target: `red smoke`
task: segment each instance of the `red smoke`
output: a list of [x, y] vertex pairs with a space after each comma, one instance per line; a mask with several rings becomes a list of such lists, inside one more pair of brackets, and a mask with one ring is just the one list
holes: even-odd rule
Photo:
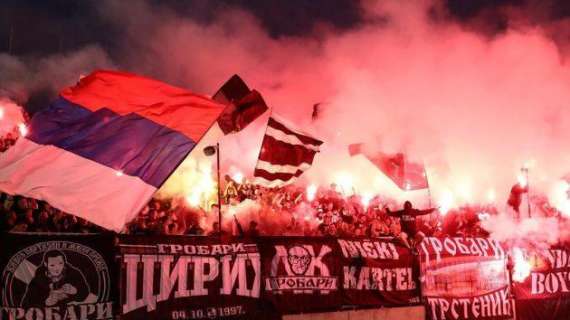
[[[566, 116], [565, 107], [569, 97], [569, 70], [557, 46], [542, 28], [512, 29], [490, 39], [450, 21], [433, 22], [429, 17], [430, 2], [407, 4], [395, 0], [379, 6], [362, 5], [368, 22], [352, 30], [339, 33], [327, 26], [318, 28], [303, 37], [271, 39], [253, 16], [242, 11], [227, 9], [213, 23], [205, 25], [181, 18], [171, 11], [155, 12], [143, 6], [134, 11], [161, 23], [149, 29], [125, 22], [132, 35], [141, 34], [152, 51], [152, 55], [134, 54], [132, 62], [137, 65], [149, 65], [149, 57], [165, 77], [188, 83], [194, 90], [211, 93], [230, 75], [237, 72], [262, 93], [274, 112], [293, 120], [306, 130], [325, 140], [323, 151], [306, 178], [320, 184], [329, 183], [334, 173], [345, 170], [350, 171], [359, 190], [398, 192], [365, 162], [347, 157], [346, 145], [355, 142], [367, 142], [368, 147], [388, 152], [403, 151], [426, 163], [434, 198], [438, 199], [445, 190], [451, 190], [457, 204], [476, 201], [488, 201], [489, 194], [494, 193], [498, 202], [504, 202], [521, 166], [531, 159], [535, 164], [530, 171], [530, 188], [547, 192], [552, 184], [569, 171], [570, 154], [561, 151], [568, 149], [570, 116]], [[251, 172], [261, 139], [263, 119], [257, 127], [224, 141], [225, 163], [239, 163], [245, 172]], [[324, 102], [321, 118], [315, 123], [310, 123], [312, 107], [315, 102]], [[114, 13], [121, 12], [122, 8], [112, 7]]]
[[[307, 182], [323, 185], [348, 172], [355, 187], [361, 193], [384, 193], [401, 200], [412, 197], [426, 198], [428, 194], [414, 195], [403, 193], [364, 159], [348, 157], [347, 145], [362, 141], [371, 149], [390, 153], [405, 152], [411, 157], [426, 164], [433, 200], [451, 206], [472, 202], [490, 202], [504, 203], [521, 167], [530, 161], [529, 185], [532, 193], [550, 194], [550, 190], [570, 171], [570, 114], [566, 111], [570, 95], [570, 70], [566, 62], [566, 43], [552, 40], [552, 25], [528, 27], [521, 12], [509, 12], [509, 26], [505, 32], [489, 37], [448, 18], [440, 2], [434, 1], [393, 1], [378, 3], [362, 0], [363, 23], [342, 32], [321, 24], [303, 36], [272, 38], [252, 14], [229, 7], [208, 23], [201, 23], [185, 18], [166, 8], [153, 6], [147, 2], [104, 2], [100, 13], [125, 33], [118, 43], [123, 43], [124, 68], [149, 75], [204, 93], [213, 93], [231, 75], [238, 72], [251, 87], [260, 91], [274, 112], [297, 123], [302, 129], [325, 141], [312, 169], [304, 177]], [[252, 173], [267, 117], [263, 117], [253, 126], [222, 141], [222, 159], [225, 167], [237, 166], [247, 175]], [[322, 115], [314, 122], [310, 122], [314, 103], [322, 103]], [[100, 64], [111, 64], [104, 54], [97, 54]], [[562, 20], [555, 24], [566, 26]]]

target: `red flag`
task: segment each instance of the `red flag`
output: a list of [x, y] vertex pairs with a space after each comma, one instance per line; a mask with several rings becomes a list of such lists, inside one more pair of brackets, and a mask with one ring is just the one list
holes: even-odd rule
[[307, 135], [287, 127], [273, 118], [269, 118], [267, 130], [263, 140], [260, 155], [254, 173], [257, 183], [270, 187], [276, 187], [291, 183], [306, 171], [311, 166], [315, 156], [323, 142]]
[[408, 161], [404, 153], [389, 154], [378, 152], [372, 155], [363, 151], [363, 144], [351, 144], [349, 147], [349, 152], [351, 156], [362, 154], [378, 168], [401, 189], [406, 191], [423, 189], [428, 188], [428, 183], [423, 164]]
[[228, 134], [240, 131], [246, 127], [265, 112], [268, 108], [260, 93], [255, 90], [250, 90], [243, 80], [238, 75], [234, 75], [219, 89], [213, 97], [213, 99], [221, 103], [228, 105], [226, 109], [218, 119], [218, 125], [224, 134]]

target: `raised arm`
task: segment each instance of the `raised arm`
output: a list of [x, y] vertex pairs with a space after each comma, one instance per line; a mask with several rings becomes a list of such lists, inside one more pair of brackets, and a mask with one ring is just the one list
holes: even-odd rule
[[394, 217], [400, 217], [401, 213], [401, 209], [400, 211], [392, 211], [387, 207], [384, 209], [386, 210], [386, 214], [389, 216]]
[[415, 214], [415, 216], [417, 216], [426, 215], [431, 213], [435, 211], [438, 208], [432, 208], [428, 209], [422, 210], [417, 210]]

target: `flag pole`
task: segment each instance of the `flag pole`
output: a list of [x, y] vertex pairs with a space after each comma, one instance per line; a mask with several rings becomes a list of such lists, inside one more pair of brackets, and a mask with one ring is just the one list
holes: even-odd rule
[[427, 173], [425, 162], [423, 164], [424, 171], [424, 175], [426, 180], [428, 195], [428, 202], [429, 208], [432, 208], [432, 200], [431, 189], [428, 176]]
[[528, 217], [531, 218], [532, 218], [531, 210], [530, 193], [529, 175], [529, 171], [528, 167], [524, 166], [522, 170], [525, 172], [526, 179], [527, 193], [527, 197], [528, 213]]
[[[162, 188], [162, 187], [174, 174], [180, 166], [192, 152], [199, 143], [215, 126], [219, 118], [219, 115], [211, 124], [209, 127], [191, 149], [187, 151], [180, 161], [176, 164], [175, 168], [162, 182], [156, 189], [156, 190], [146, 202], [147, 203], [151, 200], [155, 193]], [[226, 110], [228, 106], [226, 105], [220, 114], [220, 115]], [[222, 103], [216, 102], [220, 104]], [[134, 219], [137, 217], [133, 218]]]
[[221, 195], [220, 174], [220, 146], [218, 141], [216, 144], [216, 151], [217, 157], [216, 155], [217, 169], [217, 190], [218, 212], [218, 216], [219, 232], [220, 240], [222, 237], [222, 210]]
[[[426, 180], [428, 196], [428, 209], [434, 208], [432, 206], [432, 202], [431, 187], [429, 181], [425, 164], [425, 162], [423, 162], [424, 174]], [[431, 216], [432, 223], [437, 219], [438, 215], [432, 213]]]
[[259, 151], [255, 167], [254, 166], [254, 182], [255, 180], [255, 168], [257, 168], [258, 162], [259, 164], [259, 159], [263, 148], [263, 144], [267, 131], [268, 127], [268, 123], [271, 118], [272, 114], [272, 108], [269, 108], [269, 115], [268, 120], [266, 124], [266, 128], [265, 128], [262, 140]]

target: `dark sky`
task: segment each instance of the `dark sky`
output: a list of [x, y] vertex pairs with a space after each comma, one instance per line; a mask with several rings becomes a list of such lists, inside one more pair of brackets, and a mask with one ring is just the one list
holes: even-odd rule
[[[205, 24], [212, 22], [225, 10], [236, 8], [248, 11], [257, 18], [271, 38], [308, 35], [316, 26], [323, 25], [332, 26], [338, 33], [363, 25], [365, 18], [358, 0], [353, 0], [0, 0], [0, 54], [8, 53], [22, 61], [28, 62], [58, 54], [72, 53], [89, 45], [94, 44], [103, 49], [117, 68], [129, 68], [130, 60], [124, 60], [125, 38], [125, 30], [116, 29], [125, 24], [110, 22], [109, 17], [102, 15], [101, 1], [126, 1], [119, 4], [139, 1], [147, 1], [156, 10], [167, 8], [180, 16]], [[514, 9], [524, 13], [526, 23], [535, 24], [549, 24], [558, 20], [570, 17], [570, 0], [441, 0], [444, 7], [430, 10], [432, 21], [446, 23], [450, 20], [457, 22], [473, 31], [488, 37], [499, 35], [509, 27], [508, 14]], [[29, 97], [11, 93], [12, 98], [22, 103], [31, 111], [43, 106], [54, 93], [51, 87], [29, 89]], [[550, 28], [550, 36], [556, 42], [569, 43], [570, 33]], [[146, 75], [158, 77], [175, 84], [180, 84], [177, 78], [166, 77], [149, 70]]]
[[[77, 1], [73, 0], [0, 0], [0, 52], [5, 53], [11, 48], [11, 53], [18, 56], [25, 55], [44, 55], [77, 49], [89, 43], [97, 43], [113, 55], [113, 49], [117, 47], [115, 34], [119, 30], [113, 30], [98, 14], [96, 8], [98, 0]], [[176, 10], [179, 14], [206, 23], [218, 12], [228, 7], [238, 7], [249, 11], [257, 16], [272, 37], [300, 35], [309, 30], [317, 23], [327, 23], [341, 30], [358, 26], [362, 18], [357, 1], [347, 0], [189, 0], [150, 0], [153, 5], [167, 6]], [[570, 1], [564, 0], [446, 0], [445, 5], [451, 18], [467, 23], [475, 17], [485, 15], [485, 31], [499, 32], [506, 27], [506, 21], [500, 10], [506, 6], [522, 7], [540, 3], [548, 3], [546, 14], [549, 19], [557, 19], [570, 15]]]

